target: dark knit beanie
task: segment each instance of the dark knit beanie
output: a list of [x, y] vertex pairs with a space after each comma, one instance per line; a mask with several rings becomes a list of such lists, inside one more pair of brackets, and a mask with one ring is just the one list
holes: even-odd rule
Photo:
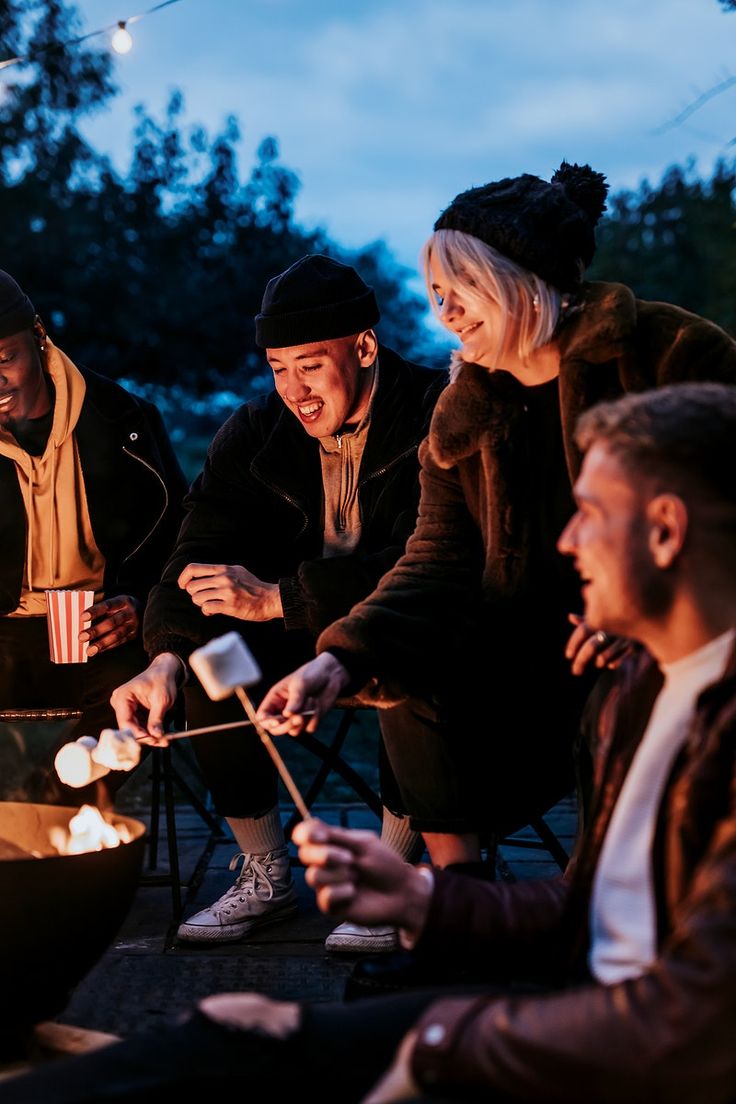
[[525, 174], [470, 189], [458, 195], [437, 219], [434, 228], [461, 231], [490, 245], [500, 253], [561, 291], [573, 290], [595, 254], [595, 227], [604, 210], [608, 186], [603, 175], [586, 166], [563, 162], [549, 183], [533, 175]]
[[28, 329], [32, 328], [36, 313], [31, 302], [16, 282], [7, 272], [0, 270], [0, 338], [4, 338]]
[[380, 314], [373, 289], [367, 285], [353, 268], [321, 254], [310, 254], [297, 261], [285, 271], [268, 282], [261, 305], [261, 312], [255, 316], [255, 339], [258, 346], [264, 348], [282, 348], [348, 336], [370, 328], [378, 322]]

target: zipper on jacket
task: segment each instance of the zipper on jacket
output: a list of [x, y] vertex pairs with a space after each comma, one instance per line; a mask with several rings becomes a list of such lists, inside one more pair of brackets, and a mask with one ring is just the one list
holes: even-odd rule
[[371, 472], [361, 480], [358, 486], [359, 491], [367, 482], [373, 479], [384, 474], [399, 462], [418, 451], [418, 446], [412, 445], [402, 453], [393, 458], [389, 463]]
[[123, 452], [152, 472], [159, 481], [164, 492], [164, 505], [158, 517], [149, 531], [136, 547], [135, 549], [122, 559], [121, 563], [125, 563], [133, 557], [143, 546], [153, 534], [163, 518], [169, 505], [169, 495], [165, 482], [157, 470], [150, 464], [139, 456], [130, 451], [127, 447], [123, 446]]
[[295, 535], [298, 537], [307, 529], [309, 522], [309, 518], [306, 512], [296, 500], [280, 488], [265, 478], [252, 466], [250, 469], [254, 476], [260, 480], [264, 486], [268, 488], [296, 509], [304, 519], [301, 531]]

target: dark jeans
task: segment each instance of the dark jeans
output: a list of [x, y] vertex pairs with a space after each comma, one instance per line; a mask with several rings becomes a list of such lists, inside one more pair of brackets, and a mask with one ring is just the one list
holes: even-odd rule
[[[61, 744], [84, 735], [98, 737], [103, 728], [118, 726], [108, 699], [115, 688], [143, 670], [149, 663], [141, 644], [129, 643], [93, 656], [84, 664], [55, 664], [50, 661], [46, 620], [42, 617], [16, 618], [0, 617], [0, 709], [35, 709], [65, 707], [81, 708], [82, 712], [71, 732], [67, 731], [45, 750], [43, 761], [38, 764], [34, 785], [36, 792], [27, 794], [31, 800], [77, 805], [89, 800], [98, 805], [102, 794], [98, 785], [83, 789], [73, 789], [60, 783], [53, 768], [55, 754]], [[104, 778], [103, 790], [108, 794], [114, 793], [130, 775], [123, 772], [112, 772]]]
[[467, 687], [437, 702], [413, 699], [380, 713], [386, 753], [400, 792], [402, 808], [410, 814], [412, 827], [417, 831], [454, 833], [479, 832], [501, 837], [526, 825], [532, 817], [544, 813], [576, 785], [574, 750], [584, 704], [594, 678], [573, 679], [566, 670], [558, 674], [553, 666], [536, 672], [528, 685], [520, 684], [519, 675], [489, 676], [488, 672], [469, 673]]
[[[250, 727], [209, 734], [200, 739], [194, 737], [191, 743], [202, 775], [209, 790], [218, 815], [239, 819], [263, 815], [277, 804], [279, 779], [275, 766], [254, 730]], [[245, 714], [239, 701], [234, 697], [215, 703], [208, 698], [200, 686], [191, 679], [185, 689], [186, 715], [189, 728], [245, 720]], [[402, 799], [387, 758], [382, 738], [378, 748], [379, 781], [383, 803], [396, 813], [403, 813]], [[378, 722], [383, 730], [383, 713]], [[253, 695], [254, 703], [259, 695]]]
[[[349, 1104], [362, 1099], [391, 1063], [400, 1041], [430, 1003], [451, 991], [423, 991], [357, 1002], [305, 1005], [302, 1026], [290, 1039], [280, 1040], [216, 1025], [198, 1012], [184, 1022], [77, 1057], [55, 1059], [22, 1076], [0, 1082], [0, 1104], [78, 1104], [109, 1101], [160, 1104], [161, 1099], [173, 1099], [179, 1104], [201, 1104], [205, 1100], [319, 1100], [321, 1104]], [[499, 989], [468, 986], [458, 992], [495, 994]], [[477, 1095], [488, 1101], [488, 1091]]]

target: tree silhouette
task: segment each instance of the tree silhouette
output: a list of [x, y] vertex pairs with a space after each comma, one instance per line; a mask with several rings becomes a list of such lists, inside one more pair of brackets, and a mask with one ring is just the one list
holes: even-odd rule
[[419, 360], [431, 352], [433, 341], [423, 326], [424, 301], [406, 287], [406, 274], [382, 243], [373, 243], [350, 257], [322, 231], [306, 231], [294, 222], [294, 202], [300, 184], [297, 175], [280, 163], [277, 139], [264, 137], [249, 173], [241, 180], [236, 151], [240, 126], [232, 115], [212, 138], [201, 126], [187, 126], [182, 93], [174, 91], [159, 120], [142, 105], [135, 109], [136, 123], [129, 167], [125, 174], [116, 173], [107, 159], [86, 144], [76, 128], [78, 119], [114, 95], [109, 56], [79, 41], [79, 21], [74, 7], [54, 0], [0, 0], [0, 47], [3, 56], [26, 56], [24, 64], [3, 71], [5, 93], [0, 102], [0, 262], [27, 288], [53, 335], [78, 361], [142, 389], [158, 387], [202, 397], [222, 390], [245, 397], [272, 384], [253, 340], [254, 320], [266, 282], [306, 252], [320, 251], [350, 260], [375, 287], [382, 306], [381, 338]]
[[590, 277], [618, 280], [630, 286], [643, 298], [673, 302], [715, 321], [736, 335], [736, 205], [734, 198], [736, 187], [736, 166], [721, 160], [717, 164], [710, 180], [699, 180], [692, 160], [684, 167], [672, 166], [665, 172], [659, 185], [655, 187], [645, 180], [637, 191], [622, 191], [611, 197], [608, 212], [598, 230], [598, 249], [589, 273]]

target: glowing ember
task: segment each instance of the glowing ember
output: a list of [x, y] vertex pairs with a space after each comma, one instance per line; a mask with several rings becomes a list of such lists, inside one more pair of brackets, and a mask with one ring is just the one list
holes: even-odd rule
[[67, 830], [59, 827], [51, 827], [50, 838], [52, 844], [60, 854], [69, 855], [95, 851], [116, 847], [121, 843], [129, 843], [132, 838], [126, 824], [114, 826], [107, 822], [96, 807], [84, 804], [71, 819]]

